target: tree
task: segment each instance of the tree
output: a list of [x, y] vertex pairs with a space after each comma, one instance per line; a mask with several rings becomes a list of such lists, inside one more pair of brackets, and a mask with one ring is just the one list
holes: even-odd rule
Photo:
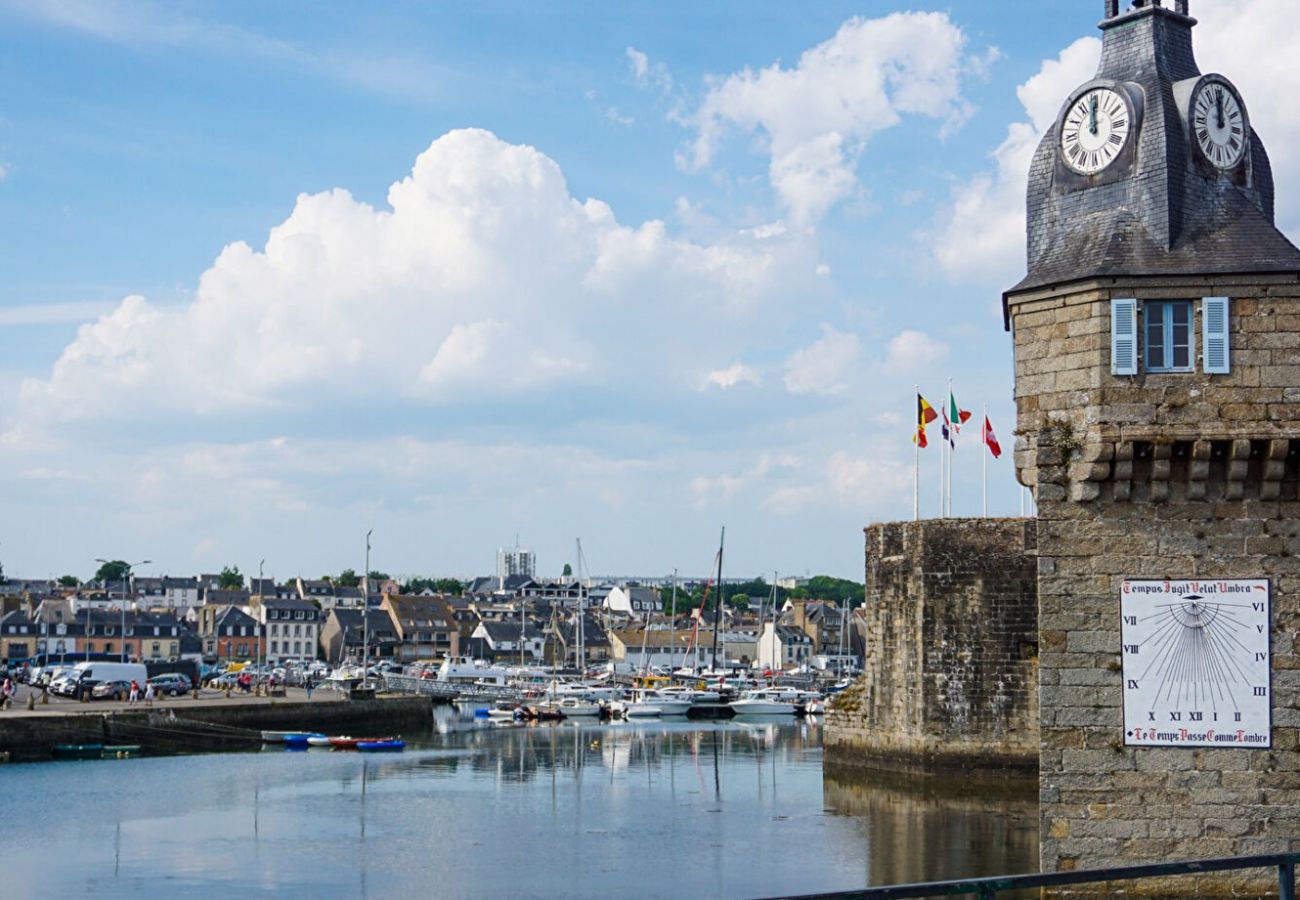
[[426, 590], [442, 594], [448, 594], [459, 596], [463, 592], [464, 584], [457, 579], [447, 578], [436, 579], [428, 577], [413, 577], [406, 580], [401, 586], [401, 594], [418, 594]]
[[349, 568], [344, 570], [337, 576], [333, 580], [333, 584], [340, 587], [357, 587], [360, 583], [360, 578], [353, 569]]
[[457, 579], [447, 578], [437, 579], [433, 584], [433, 588], [435, 592], [445, 594], [450, 594], [454, 596], [460, 596], [464, 589], [464, 584]]
[[58, 584], [63, 587], [75, 587], [79, 586], [80, 582], [76, 576], [70, 575], [63, 575], [58, 578]]
[[573, 573], [571, 564], [566, 563], [563, 568], [562, 573], [562, 577], [571, 577]]
[[237, 566], [225, 566], [221, 571], [218, 577], [218, 588], [224, 590], [239, 590], [243, 588], [244, 584], [244, 578]]
[[371, 570], [368, 575], [368, 578], [371, 583], [388, 581], [390, 578], [389, 574], [376, 570]]
[[106, 585], [109, 581], [124, 581], [128, 574], [131, 566], [124, 560], [114, 560], [102, 564], [94, 575], [94, 580]]

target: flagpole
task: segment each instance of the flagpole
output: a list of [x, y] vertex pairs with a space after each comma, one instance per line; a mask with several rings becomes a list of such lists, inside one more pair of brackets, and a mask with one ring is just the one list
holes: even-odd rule
[[914, 416], [918, 419], [914, 423], [914, 432], [913, 437], [915, 461], [914, 466], [914, 521], [919, 521], [919, 505], [920, 485], [919, 466], [920, 454], [919, 429], [921, 420], [919, 394], [919, 385], [915, 385], [915, 394], [917, 399], [913, 401], [914, 405]]
[[946, 478], [945, 457], [947, 440], [941, 433], [940, 464], [939, 469], [940, 481], [939, 485], [940, 489], [940, 503], [939, 518], [946, 518]]
[[[952, 513], [952, 459], [954, 454], [957, 423], [950, 420], [948, 424], [949, 430], [947, 468], [947, 510], [946, 515], [950, 517]], [[955, 405], [952, 390], [952, 381], [951, 376], [948, 380], [948, 415], [951, 420]]]
[[984, 518], [988, 518], [987, 495], [987, 456], [990, 451], [987, 445], [987, 434], [989, 423], [987, 417], [987, 404], [983, 404], [983, 414], [984, 420], [981, 425], [982, 433], [982, 442], [986, 445], [981, 449], [982, 469], [982, 514]]

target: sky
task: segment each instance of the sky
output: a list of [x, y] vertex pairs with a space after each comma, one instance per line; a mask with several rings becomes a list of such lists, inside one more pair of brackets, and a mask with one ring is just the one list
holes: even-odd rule
[[[912, 517], [914, 385], [938, 406], [949, 391], [973, 414], [953, 457], [953, 514], [989, 515], [1019, 515], [1022, 496], [1010, 464], [1014, 425], [1011, 343], [1001, 324], [1000, 294], [1024, 275], [1024, 189], [1029, 157], [1069, 92], [1096, 72], [1102, 0], [977, 2], [502, 2], [268, 3], [127, 0], [0, 0], [0, 564], [14, 578], [94, 573], [96, 557], [151, 561], [140, 574], [186, 574], [233, 565], [285, 579], [361, 567], [372, 528], [372, 566], [394, 574], [473, 575], [493, 572], [496, 548], [520, 543], [537, 551], [539, 575], [557, 575], [582, 541], [585, 572], [649, 577], [705, 574], [726, 526], [726, 576], [827, 574], [862, 579], [864, 525]], [[1275, 164], [1279, 226], [1300, 238], [1300, 123], [1297, 21], [1275, 0], [1193, 0], [1199, 64], [1236, 82]], [[919, 468], [922, 516], [939, 513], [939, 439], [934, 429]], [[984, 457], [977, 426], [985, 408], [1005, 453]]]

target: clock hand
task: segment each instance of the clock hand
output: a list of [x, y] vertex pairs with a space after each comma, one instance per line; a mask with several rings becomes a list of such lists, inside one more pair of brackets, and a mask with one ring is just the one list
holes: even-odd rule
[[1222, 90], [1216, 92], [1216, 102], [1217, 128], [1221, 130], [1225, 127], [1224, 102]]
[[1096, 95], [1090, 97], [1089, 106], [1089, 128], [1090, 134], [1095, 135], [1098, 133], [1098, 101]]

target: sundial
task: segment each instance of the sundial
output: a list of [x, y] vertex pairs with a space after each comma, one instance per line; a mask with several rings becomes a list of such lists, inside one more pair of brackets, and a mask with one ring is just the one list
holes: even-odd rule
[[1266, 579], [1125, 581], [1121, 589], [1121, 634], [1123, 667], [1125, 743], [1130, 746], [1203, 747], [1265, 749], [1271, 745], [1270, 587]]

